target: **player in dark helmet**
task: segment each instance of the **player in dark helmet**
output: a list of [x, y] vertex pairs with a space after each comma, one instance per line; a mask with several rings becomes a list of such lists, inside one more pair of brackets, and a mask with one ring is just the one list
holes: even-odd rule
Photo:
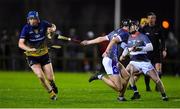
[[129, 80], [130, 75], [129, 74], [125, 69], [123, 65], [118, 61], [120, 53], [119, 50], [120, 47], [124, 48], [126, 45], [129, 35], [128, 30], [129, 32], [129, 21], [131, 20], [123, 20], [121, 24], [121, 28], [115, 30], [108, 34], [104, 36], [100, 37], [90, 40], [85, 40], [80, 43], [83, 45], [89, 45], [99, 43], [104, 41], [108, 41], [110, 42], [108, 46], [102, 56], [103, 56], [103, 58], [102, 63], [104, 67], [107, 74], [107, 77], [101, 73], [98, 73], [90, 77], [89, 82], [91, 82], [95, 80], [101, 80], [103, 81], [109, 86], [117, 92], [119, 93], [118, 100], [121, 101], [126, 101], [126, 99], [124, 97], [125, 90]]
[[130, 55], [130, 60], [131, 60], [126, 68], [127, 71], [131, 74], [130, 81], [131, 86], [134, 91], [134, 95], [131, 98], [132, 100], [141, 98], [140, 97], [140, 95], [135, 84], [136, 82], [135, 77], [138, 78], [142, 72], [144, 75], [148, 75], [156, 84], [159, 89], [162, 96], [162, 100], [167, 101], [168, 99], [168, 97], [166, 95], [163, 83], [162, 82], [157, 73], [157, 72], [151, 63], [151, 62], [148, 58], [147, 54], [149, 51], [153, 51], [153, 46], [151, 42], [147, 36], [139, 32], [138, 33], [139, 23], [136, 21], [131, 21], [129, 31], [130, 35], [131, 34], [129, 38], [128, 37], [128, 42], [126, 47], [123, 52], [120, 58], [120, 60], [124, 60], [127, 55]]
[[129, 27], [132, 21], [131, 19], [125, 19], [121, 21], [120, 27], [123, 28], [125, 25], [125, 27]]
[[25, 54], [27, 58], [28, 63], [33, 72], [34, 72], [41, 82], [42, 84], [49, 93], [52, 100], [56, 100], [57, 98], [58, 89], [57, 88], [54, 81], [54, 74], [51, 62], [49, 57], [47, 44], [46, 41], [46, 35], [47, 31], [50, 32], [54, 32], [56, 29], [55, 25], [46, 21], [42, 20], [40, 20], [39, 15], [37, 11], [30, 11], [27, 15], [27, 23], [23, 28], [20, 35], [18, 44], [21, 49], [25, 51]]

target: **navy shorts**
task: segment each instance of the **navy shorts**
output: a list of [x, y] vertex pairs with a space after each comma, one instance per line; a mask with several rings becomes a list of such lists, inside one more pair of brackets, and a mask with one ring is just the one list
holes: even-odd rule
[[32, 56], [27, 56], [27, 58], [26, 58], [28, 63], [30, 67], [35, 64], [41, 64], [39, 65], [43, 66], [47, 64], [51, 63], [51, 61], [49, 57], [49, 54], [44, 54], [46, 55], [36, 57]]

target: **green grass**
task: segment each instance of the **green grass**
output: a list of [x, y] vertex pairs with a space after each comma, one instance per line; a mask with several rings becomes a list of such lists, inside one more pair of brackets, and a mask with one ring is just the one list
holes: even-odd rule
[[128, 108], [137, 107], [149, 107], [154, 108], [159, 107], [163, 108], [168, 107], [180, 107], [180, 79], [175, 77], [167, 76], [163, 77], [163, 81], [166, 88], [167, 93], [170, 99], [168, 102], [161, 101], [160, 94], [154, 91], [154, 84], [151, 80], [151, 86], [153, 90], [152, 92], [146, 92], [144, 82], [143, 77], [138, 81], [137, 85], [139, 90], [141, 94], [141, 99], [136, 101], [131, 101], [130, 98], [132, 96], [133, 92], [129, 90], [126, 93], [127, 102], [118, 102], [116, 99], [118, 95], [101, 81], [96, 81], [90, 84], [87, 81], [90, 75], [86, 73], [61, 73], [63, 72], [56, 73], [56, 82], [60, 90], [59, 97], [58, 101], [52, 101], [48, 98], [49, 96], [45, 90], [43, 89], [35, 75], [31, 72], [10, 72], [0, 71], [0, 108], [11, 107], [17, 108], [24, 107], [30, 107], [43, 108], [47, 107], [52, 108], [64, 108], [69, 107], [67, 108], [84, 107], [96, 107], [109, 108], [130, 107]]

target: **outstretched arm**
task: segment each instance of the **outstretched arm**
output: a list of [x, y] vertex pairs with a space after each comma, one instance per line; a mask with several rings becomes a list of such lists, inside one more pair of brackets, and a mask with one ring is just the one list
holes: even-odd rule
[[103, 37], [98, 37], [94, 39], [90, 40], [85, 40], [80, 43], [83, 45], [87, 45], [96, 44], [101, 42], [106, 41], [108, 40], [106, 36], [101, 36]]

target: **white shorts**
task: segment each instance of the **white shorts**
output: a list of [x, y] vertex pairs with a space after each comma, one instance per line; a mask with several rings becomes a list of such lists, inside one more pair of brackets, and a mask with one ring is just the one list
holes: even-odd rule
[[144, 73], [144, 74], [148, 74], [146, 73], [154, 69], [153, 64], [152, 66], [151, 62], [140, 62], [134, 61], [130, 61], [129, 65], [130, 64], [133, 65], [136, 69]]
[[112, 60], [112, 59], [108, 57], [104, 57], [102, 61], [103, 67], [104, 65], [105, 70], [108, 75], [117, 74], [119, 74], [119, 70], [117, 66], [117, 63], [119, 62]]

